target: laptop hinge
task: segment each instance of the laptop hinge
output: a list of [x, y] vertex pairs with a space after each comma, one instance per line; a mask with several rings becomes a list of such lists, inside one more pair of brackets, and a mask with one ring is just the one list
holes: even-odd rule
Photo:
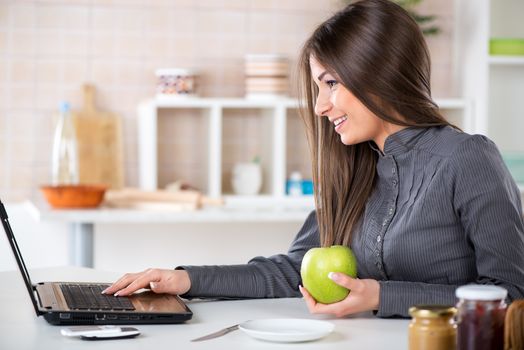
[[37, 289], [37, 286], [33, 285], [32, 286], [32, 291], [36, 301], [37, 301], [38, 306], [35, 310], [38, 316], [45, 314], [46, 313], [42, 311], [41, 312], [40, 307], [52, 309], [49, 307], [44, 306], [40, 297], [39, 293]]

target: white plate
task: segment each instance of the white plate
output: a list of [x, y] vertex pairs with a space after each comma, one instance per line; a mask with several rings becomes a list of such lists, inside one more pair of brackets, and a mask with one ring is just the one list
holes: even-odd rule
[[256, 320], [247, 321], [239, 325], [239, 329], [252, 337], [263, 340], [277, 342], [299, 342], [310, 341], [322, 338], [332, 332], [334, 328], [333, 324], [325, 321], [306, 319], [261, 319]]

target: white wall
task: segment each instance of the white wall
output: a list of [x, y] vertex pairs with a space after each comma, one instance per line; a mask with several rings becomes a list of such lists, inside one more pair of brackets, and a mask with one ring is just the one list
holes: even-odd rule
[[95, 267], [106, 270], [117, 271], [134, 271], [152, 267], [172, 268], [178, 265], [187, 264], [203, 265], [208, 264], [234, 264], [245, 263], [251, 258], [258, 255], [267, 256], [279, 253], [285, 253], [291, 241], [300, 227], [300, 224], [269, 224], [265, 223], [249, 224], [218, 224], [187, 224], [165, 225], [156, 224], [124, 225], [109, 224], [105, 225], [97, 225], [96, 230], [94, 247], [95, 255]]
[[[95, 225], [94, 260], [95, 268], [112, 271], [125, 272], [136, 271], [151, 267], [171, 268], [183, 264], [232, 264], [245, 263], [251, 258], [258, 255], [266, 256], [287, 252], [288, 247], [302, 223], [210, 224], [135, 224], [131, 225], [113, 224]], [[68, 265], [68, 236], [66, 224], [35, 221], [25, 209], [23, 204], [6, 205], [12, 227], [26, 263], [31, 268]], [[14, 270], [16, 266], [3, 232], [0, 239], [0, 270]]]

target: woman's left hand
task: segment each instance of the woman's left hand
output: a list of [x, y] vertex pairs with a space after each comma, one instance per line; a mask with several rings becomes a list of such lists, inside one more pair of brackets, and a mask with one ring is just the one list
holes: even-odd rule
[[298, 286], [310, 312], [314, 314], [332, 314], [338, 317], [360, 312], [378, 309], [380, 288], [378, 281], [371, 279], [355, 279], [343, 273], [330, 273], [329, 277], [336, 283], [350, 290], [349, 295], [342, 301], [330, 304], [326, 304], [318, 303], [303, 286]]

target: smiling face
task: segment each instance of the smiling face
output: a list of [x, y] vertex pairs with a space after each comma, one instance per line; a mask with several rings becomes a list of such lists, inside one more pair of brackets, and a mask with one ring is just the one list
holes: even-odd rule
[[319, 91], [315, 106], [315, 114], [322, 118], [326, 116], [333, 125], [334, 129], [340, 136], [341, 142], [347, 145], [353, 145], [368, 141], [374, 141], [381, 150], [388, 135], [399, 130], [404, 127], [388, 123], [378, 117], [373, 113], [343, 85], [339, 81], [332, 73], [327, 71], [314, 57], [310, 57], [310, 66], [313, 80], [317, 84]]

